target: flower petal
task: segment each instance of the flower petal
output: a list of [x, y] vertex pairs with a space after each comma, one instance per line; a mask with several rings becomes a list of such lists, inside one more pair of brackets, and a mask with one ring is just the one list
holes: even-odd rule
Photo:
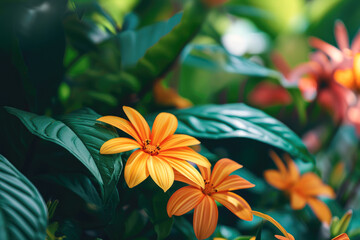
[[[170, 166], [176, 170], [175, 179], [176, 180], [184, 182], [194, 186], [197, 187], [205, 188], [204, 180], [201, 175], [192, 165], [185, 161], [167, 157], [165, 160], [166, 161], [170, 164]], [[183, 178], [187, 179], [188, 180], [184, 180]], [[162, 159], [164, 158], [160, 157], [158, 157]]]
[[331, 212], [327, 205], [323, 202], [322, 201], [315, 198], [310, 198], [306, 200], [308, 201], [307, 202], [313, 211], [320, 221], [325, 223], [330, 224], [332, 216]]
[[295, 238], [290, 234], [289, 233], [290, 239], [283, 236], [277, 235], [274, 236], [279, 240], [295, 240]]
[[353, 69], [350, 68], [346, 69], [337, 69], [334, 73], [334, 80], [343, 86], [350, 89], [354, 89], [356, 87], [356, 83]]
[[303, 195], [306, 196], [320, 196], [320, 195], [329, 197], [330, 198], [334, 198], [335, 194], [332, 188], [323, 183], [322, 180], [314, 173], [310, 172], [302, 175], [300, 179], [293, 188], [295, 189]]
[[291, 192], [290, 196], [291, 206], [294, 210], [304, 209], [303, 208], [305, 207], [306, 203], [306, 199], [302, 196], [295, 192]]
[[158, 114], [153, 124], [152, 129], [151, 140], [152, 138], [153, 145], [161, 144], [162, 141], [170, 136], [174, 134], [177, 128], [178, 124], [177, 118], [172, 114], [163, 112], [163, 113]]
[[174, 193], [170, 198], [167, 205], [167, 212], [169, 216], [170, 217], [174, 216], [172, 215], [178, 216], [182, 215], [190, 211], [197, 206], [200, 202], [205, 196], [200, 189], [192, 187], [193, 186], [187, 186], [181, 188]]
[[291, 234], [288, 233], [280, 223], [275, 220], [275, 219], [268, 215], [261, 212], [256, 211], [252, 211], [252, 214], [256, 216], [260, 217], [268, 221], [278, 228], [287, 238], [284, 239], [289, 239], [291, 238]]
[[345, 233], [342, 234], [332, 239], [333, 240], [350, 240], [347, 234]]
[[177, 171], [178, 170], [173, 169], [174, 171], [174, 179], [175, 181], [179, 181], [185, 183], [194, 187], [201, 188], [198, 184], [192, 181], [188, 178], [186, 177], [182, 174]]
[[193, 225], [195, 234], [198, 240], [199, 239], [205, 239], [211, 236], [215, 230], [217, 224], [218, 218], [218, 210], [215, 202], [210, 196], [206, 195], [205, 196], [199, 204], [195, 207], [193, 219]]
[[274, 151], [270, 151], [270, 156], [279, 170], [282, 175], [286, 176], [287, 174], [287, 169], [285, 165], [281, 159]]
[[328, 55], [334, 62], [339, 63], [343, 60], [343, 55], [341, 51], [335, 47], [330, 44], [319, 39], [314, 37], [310, 37], [309, 41], [311, 46], [322, 51]]
[[360, 53], [357, 53], [354, 57], [353, 63], [353, 67], [356, 81], [357, 87], [359, 90], [360, 88]]
[[131, 123], [127, 120], [119, 117], [113, 116], [105, 116], [98, 119], [97, 120], [111, 125], [118, 128], [131, 136], [135, 139], [140, 143], [142, 142], [141, 139]]
[[347, 30], [343, 22], [339, 20], [337, 20], [335, 24], [335, 37], [338, 45], [341, 50], [349, 49], [349, 42]]
[[225, 158], [221, 159], [214, 165], [213, 171], [211, 175], [211, 183], [215, 186], [216, 186], [222, 182], [228, 175], [238, 169], [242, 168], [242, 165], [232, 160]]
[[295, 182], [299, 180], [300, 176], [299, 170], [294, 162], [288, 154], [285, 154], [284, 157], [286, 161], [288, 170], [288, 177], [289, 177], [291, 182]]
[[183, 134], [174, 134], [164, 141], [161, 145], [161, 149], [164, 150], [175, 148], [185, 147], [200, 144], [200, 142], [196, 139], [193, 137]]
[[249, 205], [243, 198], [236, 194], [231, 192], [219, 192], [221, 193], [216, 193], [212, 194], [212, 197], [227, 208], [238, 217], [242, 219], [247, 221], [251, 221], [253, 219], [253, 215], [251, 212], [251, 208]]
[[215, 186], [218, 192], [225, 191], [230, 191], [242, 189], [251, 188], [256, 186], [253, 184], [241, 177], [236, 175], [229, 175], [231, 176], [227, 176], [218, 186]]
[[123, 109], [128, 118], [141, 139], [141, 142], [147, 139], [150, 139], [150, 128], [148, 124], [141, 114], [137, 111], [134, 109], [130, 107], [124, 106]]
[[264, 177], [267, 182], [272, 186], [278, 189], [283, 190], [287, 188], [288, 186], [288, 182], [280, 172], [276, 170], [266, 170], [264, 173]]
[[360, 51], [360, 32], [358, 32], [354, 38], [352, 42], [351, 49], [354, 53], [356, 53]]
[[100, 151], [101, 154], [112, 154], [119, 153], [131, 150], [138, 148], [142, 147], [141, 146], [137, 141], [127, 138], [114, 138], [107, 141], [101, 146]]
[[206, 180], [210, 181], [211, 175], [211, 171], [210, 167], [203, 167], [199, 165], [198, 167], [204, 180]]
[[170, 157], [183, 160], [189, 161], [201, 166], [208, 167], [212, 166], [211, 165], [207, 159], [203, 156], [199, 154], [190, 148], [188, 147], [180, 147], [182, 148], [177, 148], [166, 150], [163, 151], [163, 150], [160, 151], [159, 156], [164, 157]]
[[131, 154], [127, 162], [126, 163], [124, 171], [124, 177], [126, 182], [130, 189], [131, 188], [132, 188], [139, 184], [146, 179], [149, 175], [149, 173], [147, 169], [147, 161], [150, 156], [150, 155], [145, 153], [141, 150], [138, 150]]
[[169, 163], [163, 160], [156, 156], [151, 156], [148, 161], [147, 166], [149, 172], [151, 177], [157, 185], [161, 188], [166, 192], [172, 185], [174, 181], [174, 172], [172, 168], [169, 164]]

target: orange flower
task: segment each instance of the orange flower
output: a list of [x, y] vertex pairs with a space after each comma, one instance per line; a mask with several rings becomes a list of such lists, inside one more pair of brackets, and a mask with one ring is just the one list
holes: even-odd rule
[[171, 187], [174, 181], [174, 173], [182, 174], [184, 178], [194, 182], [204, 187], [204, 183], [202, 178], [198, 171], [190, 164], [186, 161], [189, 161], [204, 167], [211, 167], [207, 159], [194, 151], [187, 146], [200, 144], [200, 142], [191, 136], [180, 134], [174, 134], [177, 128], [178, 123], [176, 117], [169, 113], [160, 113], [154, 121], [152, 130], [151, 132], [149, 126], [143, 117], [135, 109], [123, 106], [123, 109], [130, 121], [119, 117], [111, 116], [105, 116], [96, 120], [112, 125], [120, 129], [134, 138], [136, 140], [120, 137], [109, 140], [103, 144], [100, 150], [100, 154], [113, 154], [140, 148], [131, 154], [125, 165], [124, 175], [127, 185], [131, 188], [139, 184], [143, 181], [150, 175], [157, 185], [166, 191]]
[[316, 174], [312, 173], [306, 173], [300, 176], [300, 174], [293, 160], [286, 154], [286, 158], [287, 168], [280, 158], [272, 151], [270, 155], [274, 161], [279, 170], [267, 170], [264, 174], [266, 181], [271, 185], [276, 188], [284, 191], [290, 195], [291, 207], [296, 210], [304, 208], [306, 204], [308, 204], [320, 221], [330, 224], [332, 215], [327, 205], [317, 198], [319, 196], [326, 196], [330, 198], [334, 198], [335, 194], [332, 188], [324, 184]]
[[216, 227], [218, 219], [218, 209], [215, 200], [222, 204], [237, 216], [244, 220], [251, 221], [253, 217], [249, 204], [241, 197], [231, 191], [241, 189], [250, 188], [256, 186], [237, 175], [228, 175], [240, 168], [243, 166], [229, 159], [220, 159], [215, 165], [212, 174], [209, 167], [198, 166], [206, 186], [200, 186], [192, 182], [180, 175], [175, 174], [175, 180], [181, 181], [191, 185], [191, 186], [182, 187], [173, 194], [169, 200], [167, 206], [167, 212], [170, 217], [182, 215], [194, 209], [193, 225], [196, 237], [199, 239], [204, 239], [209, 237], [214, 231]]
[[[347, 234], [345, 233], [342, 234], [332, 239], [333, 240], [350, 240]], [[275, 236], [276, 238], [280, 240], [295, 240], [293, 236], [290, 235], [290, 239], [282, 236], [276, 235]]]
[[349, 40], [347, 31], [345, 25], [341, 21], [337, 21], [335, 25], [335, 36], [339, 49], [317, 38], [310, 38], [310, 43], [313, 47], [318, 49], [324, 53], [329, 56], [335, 68], [334, 78], [337, 82], [346, 87], [353, 90], [360, 90], [360, 33], [355, 37], [350, 48], [349, 44]]
[[333, 240], [350, 240], [347, 234], [345, 233], [342, 234], [332, 239]]
[[153, 90], [154, 98], [156, 102], [157, 103], [164, 106], [168, 106], [175, 107], [179, 109], [186, 108], [193, 106], [193, 104], [187, 99], [180, 96], [175, 90], [170, 88], [166, 88], [163, 84], [161, 80], [157, 80], [153, 86]]
[[338, 48], [317, 38], [314, 37], [310, 38], [310, 45], [313, 47], [322, 51], [329, 56], [334, 64], [341, 64], [348, 63], [347, 60], [351, 60], [355, 53], [360, 52], [360, 33], [355, 37], [350, 48], [349, 44], [349, 40], [347, 31], [345, 25], [340, 21], [335, 22], [335, 37], [337, 42]]

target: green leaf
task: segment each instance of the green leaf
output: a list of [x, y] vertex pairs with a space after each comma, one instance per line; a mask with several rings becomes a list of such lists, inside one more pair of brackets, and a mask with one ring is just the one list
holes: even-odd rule
[[229, 138], [248, 138], [265, 143], [283, 150], [291, 154], [292, 156], [297, 157], [305, 161], [314, 162], [313, 156], [308, 151], [306, 147], [298, 136], [286, 126], [282, 123], [259, 110], [240, 103], [233, 104], [217, 105], [207, 105], [179, 110], [173, 112], [178, 119], [179, 123], [177, 133], [181, 133], [200, 138], [218, 139]]
[[169, 199], [169, 195], [165, 194], [159, 190], [154, 190], [155, 193], [149, 201], [148, 195], [140, 195], [140, 202], [145, 208], [146, 213], [149, 215], [151, 221], [154, 225], [154, 229], [157, 234], [157, 239], [160, 240], [164, 239], [170, 234], [173, 224], [173, 218], [169, 218], [166, 210], [166, 206]]
[[122, 59], [121, 64], [123, 68], [135, 65], [139, 59], [143, 57], [148, 49], [159, 41], [162, 37], [170, 32], [180, 21], [182, 17], [182, 13], [176, 14], [167, 21], [161, 22], [148, 26], [136, 31], [125, 31], [119, 34], [118, 37], [120, 45], [121, 57]]
[[58, 117], [59, 120], [46, 116], [42, 116], [9, 107], [4, 107], [8, 112], [18, 117], [31, 133], [45, 140], [58, 144], [67, 150], [77, 158], [89, 171], [95, 178], [100, 185], [102, 198], [107, 199], [112, 193], [118, 181], [122, 168], [122, 162], [119, 154], [111, 155], [100, 155], [99, 150], [102, 145], [105, 141], [118, 136], [116, 132], [112, 129], [108, 129], [104, 125], [96, 123], [96, 119], [101, 116], [89, 109], [84, 109], [65, 115]]
[[24, 176], [7, 160], [0, 154], [0, 238], [3, 240], [22, 240], [45, 239], [47, 223], [47, 217], [46, 206], [40, 194], [30, 181]]
[[[82, 174], [73, 174], [61, 174], [43, 175], [38, 177], [37, 179], [42, 180], [48, 185], [55, 182], [56, 186], [55, 191], [60, 192], [58, 185], [69, 190], [74, 194], [80, 197], [84, 202], [80, 204], [86, 210], [85, 213], [95, 217], [94, 219], [90, 218], [88, 219], [90, 224], [100, 224], [98, 225], [107, 224], [111, 220], [114, 215], [115, 210], [119, 202], [119, 195], [117, 189], [114, 190], [108, 200], [102, 199], [93, 183], [86, 175]], [[64, 207], [68, 207], [72, 208], [72, 206], [62, 206], [66, 212], [72, 211]], [[68, 192], [64, 192], [65, 198], [70, 198]], [[66, 200], [63, 201], [62, 196], [60, 194], [59, 199], [60, 202], [66, 202]], [[74, 202], [77, 200], [71, 200]]]
[[261, 234], [263, 226], [263, 220], [260, 226], [257, 231], [257, 233], [255, 239], [256, 240], [261, 240]]
[[155, 45], [148, 49], [145, 55], [137, 63], [135, 67], [128, 71], [143, 82], [142, 90], [146, 90], [152, 83], [156, 79], [162, 76], [172, 65], [188, 42], [196, 35], [206, 18], [208, 11], [199, 1], [193, 1], [186, 5], [181, 21], [178, 25], [173, 28], [171, 32], [160, 39]]
[[183, 63], [188, 65], [201, 67], [213, 71], [219, 71], [244, 75], [248, 76], [265, 77], [272, 77], [278, 79], [282, 79], [282, 75], [278, 72], [264, 67], [253, 62], [247, 59], [240, 57], [234, 56], [226, 52], [224, 48], [218, 45], [205, 45], [193, 44], [186, 47], [184, 51], [183, 58]]

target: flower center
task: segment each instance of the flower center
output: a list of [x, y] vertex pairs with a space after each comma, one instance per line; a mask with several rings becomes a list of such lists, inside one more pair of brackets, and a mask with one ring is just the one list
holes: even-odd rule
[[161, 148], [160, 147], [158, 143], [156, 146], [155, 146], [151, 144], [151, 140], [149, 139], [145, 139], [147, 140], [143, 141], [143, 148], [142, 148], [145, 152], [150, 154], [151, 155], [158, 155]]
[[205, 180], [204, 179], [205, 184], [205, 188], [203, 189], [203, 193], [207, 195], [210, 195], [215, 192], [218, 192], [218, 190], [214, 188], [213, 184], [211, 183], [209, 182], [211, 181]]

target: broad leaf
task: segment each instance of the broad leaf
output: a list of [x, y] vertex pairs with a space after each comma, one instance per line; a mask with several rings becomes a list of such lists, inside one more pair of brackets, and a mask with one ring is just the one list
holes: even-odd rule
[[170, 234], [173, 224], [173, 218], [169, 218], [166, 210], [166, 206], [170, 196], [164, 194], [158, 190], [154, 190], [154, 194], [149, 200], [148, 194], [146, 195], [144, 194], [140, 195], [140, 203], [144, 208], [154, 226], [154, 229], [157, 235], [157, 240], [161, 240], [166, 238]]
[[3, 240], [22, 240], [45, 239], [47, 223], [47, 217], [46, 206], [40, 194], [30, 181], [25, 177], [7, 160], [0, 154], [0, 238]]
[[306, 147], [298, 136], [286, 126], [282, 123], [259, 110], [240, 103], [235, 104], [215, 105], [207, 105], [180, 110], [173, 112], [177, 117], [179, 121], [177, 132], [190, 135], [199, 138], [221, 139], [224, 138], [248, 138], [268, 144], [283, 150], [294, 156], [306, 161], [314, 161], [313, 157], [308, 151]]
[[102, 144], [106, 141], [117, 136], [116, 132], [107, 128], [100, 124], [96, 124], [96, 119], [101, 116], [89, 109], [84, 109], [58, 118], [59, 120], [46, 116], [41, 116], [9, 107], [4, 108], [10, 113], [18, 117], [31, 133], [43, 139], [57, 144], [63, 147], [76, 157], [89, 171], [95, 178], [101, 187], [102, 193], [102, 197], [106, 199], [110, 196], [119, 178], [122, 168], [122, 164], [120, 155], [100, 155], [99, 150]]
[[182, 13], [178, 13], [171, 18], [167, 21], [161, 22], [148, 26], [136, 31], [128, 30], [130, 31], [125, 31], [118, 35], [119, 40], [120, 44], [121, 57], [122, 59], [121, 64], [123, 68], [125, 68], [136, 64], [138, 60], [144, 56], [146, 51], [152, 46], [158, 42], [160, 38], [169, 33], [180, 21], [182, 17]]
[[146, 53], [129, 72], [142, 81], [142, 90], [146, 90], [152, 84], [154, 80], [162, 76], [173, 64], [187, 43], [192, 40], [192, 39], [199, 30], [206, 18], [208, 11], [199, 1], [194, 1], [186, 6], [180, 23], [173, 28], [171, 32], [160, 39], [155, 45], [148, 49]]
[[[115, 188], [108, 200], [106, 201], [100, 196], [95, 185], [86, 175], [82, 174], [74, 173], [76, 174], [65, 174], [43, 175], [36, 178], [38, 180], [42, 180], [48, 187], [50, 183], [51, 184], [56, 184], [54, 189], [52, 193], [49, 189], [51, 195], [60, 192], [65, 193], [58, 196], [59, 202], [63, 202], [63, 194], [64, 196], [64, 202], [68, 201], [67, 199], [71, 198], [75, 205], [76, 198], [72, 198], [71, 194], [75, 194], [83, 200], [80, 204], [81, 208], [75, 210], [84, 214], [89, 214], [89, 216], [96, 216], [95, 218], [91, 218], [87, 219], [87, 224], [97, 224], [99, 225], [106, 224], [113, 218], [115, 210], [119, 202], [119, 195], [117, 190]], [[70, 206], [63, 205], [62, 208], [65, 212], [71, 212], [74, 208]], [[72, 191], [70, 192], [59, 190], [58, 185], [66, 189]], [[85, 212], [81, 212], [81, 211], [85, 210]]]

